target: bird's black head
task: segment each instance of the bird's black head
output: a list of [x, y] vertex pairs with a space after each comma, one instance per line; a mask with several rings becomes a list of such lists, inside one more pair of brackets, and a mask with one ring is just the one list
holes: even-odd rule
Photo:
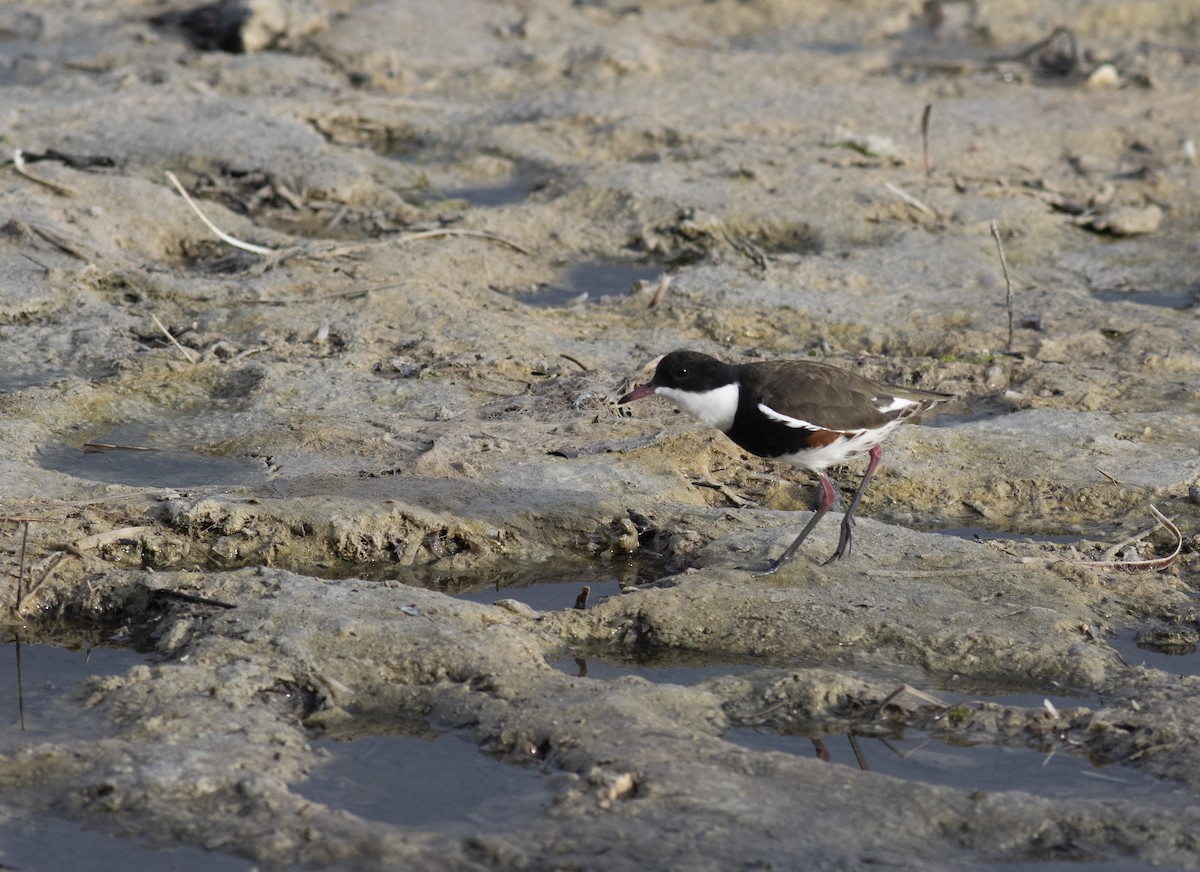
[[651, 384], [657, 387], [667, 387], [692, 392], [701, 392], [725, 385], [735, 380], [729, 371], [731, 366], [705, 354], [689, 350], [675, 350], [664, 356], [657, 365]]
[[688, 350], [676, 350], [648, 363], [643, 372], [651, 377], [647, 383], [637, 387], [616, 402], [623, 404], [655, 394], [658, 388], [666, 388], [693, 393], [702, 393], [737, 382], [736, 368], [704, 354]]

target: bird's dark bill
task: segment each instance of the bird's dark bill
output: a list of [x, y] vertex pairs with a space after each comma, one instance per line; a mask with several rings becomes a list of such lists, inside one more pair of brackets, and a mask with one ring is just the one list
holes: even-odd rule
[[637, 387], [632, 391], [621, 398], [616, 403], [623, 404], [655, 394], [656, 389], [654, 385], [646, 384]]

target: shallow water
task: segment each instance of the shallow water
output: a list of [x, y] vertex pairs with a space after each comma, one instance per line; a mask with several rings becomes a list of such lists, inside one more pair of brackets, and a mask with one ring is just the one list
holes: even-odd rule
[[294, 790], [311, 800], [345, 810], [364, 818], [400, 826], [469, 832], [500, 831], [536, 819], [553, 798], [550, 786], [537, 767], [503, 763], [482, 753], [474, 744], [449, 733], [425, 738], [409, 735], [375, 735], [349, 740], [317, 739], [313, 745], [326, 759], [314, 768], [308, 781], [294, 785]]
[[6, 634], [0, 647], [0, 751], [10, 752], [38, 741], [63, 741], [71, 739], [93, 739], [104, 733], [106, 721], [81, 708], [80, 694], [88, 677], [122, 674], [135, 665], [146, 662], [146, 656], [129, 649], [113, 647], [92, 647], [66, 648], [49, 644], [18, 641], [10, 634]]
[[608, 597], [620, 595], [624, 586], [651, 582], [665, 575], [663, 560], [651, 557], [633, 557], [604, 563], [579, 557], [543, 562], [514, 560], [500, 567], [464, 572], [447, 571], [436, 562], [421, 566], [405, 566], [388, 562], [350, 563], [296, 567], [294, 571], [322, 578], [357, 578], [384, 583], [409, 585], [437, 591], [462, 599], [483, 604], [492, 604], [499, 600], [514, 599], [538, 611], [551, 611], [575, 607], [584, 587], [588, 588], [586, 606], [590, 607]]
[[755, 751], [778, 751], [820, 759], [874, 773], [972, 792], [1019, 791], [1046, 798], [1113, 800], [1140, 800], [1159, 805], [1171, 804], [1186, 805], [1192, 801], [1187, 791], [1133, 768], [1121, 766], [1099, 767], [1077, 756], [1055, 751], [1042, 751], [1018, 745], [982, 744], [952, 744], [916, 729], [905, 729], [890, 737], [845, 734], [813, 736], [783, 735], [747, 728], [729, 730], [724, 738]]
[[91, 872], [129, 872], [132, 868], [142, 872], [244, 872], [256, 868], [249, 860], [187, 846], [177, 846], [163, 851], [138, 841], [87, 828], [75, 822], [49, 817], [10, 820], [0, 825], [0, 860], [6, 869], [15, 869], [24, 872], [60, 872], [64, 870], [87, 870]]
[[1106, 638], [1107, 642], [1118, 652], [1126, 663], [1131, 666], [1142, 666], [1161, 670], [1175, 676], [1191, 676], [1200, 674], [1200, 653], [1194, 648], [1177, 652], [1168, 651], [1158, 647], [1139, 644], [1137, 640], [1137, 630], [1124, 630]]
[[[312, 800], [369, 819], [399, 826], [458, 833], [499, 832], [537, 821], [554, 799], [554, 773], [488, 757], [471, 740], [421, 727], [405, 734], [315, 738], [314, 746], [325, 759], [293, 790]], [[726, 732], [726, 740], [758, 752], [780, 751], [862, 770], [864, 779], [880, 774], [967, 791], [1018, 791], [1049, 798], [1141, 801], [1170, 807], [1191, 802], [1186, 791], [1129, 767], [1093, 765], [1084, 758], [1055, 750], [1043, 751], [1016, 744], [953, 744], [916, 729], [899, 728], [892, 735], [790, 735], [739, 726]], [[23, 698], [27, 729], [23, 733], [16, 719], [4, 725], [4, 748], [16, 749], [32, 741], [60, 741], [101, 736], [106, 724], [81, 709], [79, 690], [90, 675], [118, 674], [147, 659], [142, 654], [122, 648], [67, 649], [44, 644], [21, 644], [21, 687], [17, 683], [16, 644], [0, 645], [0, 670], [11, 678], [0, 686], [0, 707], [15, 714]], [[246, 861], [185, 846], [162, 852], [137, 840], [123, 839], [56, 818], [19, 818], [0, 824], [0, 861], [22, 869], [127, 869], [228, 870], [250, 868]], [[675, 652], [667, 656], [634, 661], [558, 658], [550, 664], [568, 674], [606, 681], [634, 674], [653, 682], [690, 685], [739, 672], [784, 665], [747, 657], [724, 660]], [[582, 581], [530, 581], [465, 595], [481, 603], [507, 597], [524, 601], [537, 610], [570, 607]], [[1129, 631], [1113, 641], [1132, 664], [1134, 651], [1149, 665], [1179, 673], [1196, 671], [1197, 659], [1137, 648]], [[961, 691], [933, 689], [948, 703], [984, 698], [999, 704], [1040, 707], [1044, 694], [965, 696]], [[618, 579], [591, 577], [593, 597], [621, 595]], [[1090, 701], [1051, 694], [1052, 703], [1062, 708]], [[1110, 867], [1076, 860], [1072, 869]]]
[[609, 680], [634, 675], [652, 682], [687, 686], [732, 674], [762, 668], [764, 664], [761, 660], [748, 657], [742, 660], [720, 661], [701, 655], [688, 657], [685, 653], [668, 659], [648, 658], [642, 661], [620, 661], [590, 657], [561, 658], [549, 660], [549, 665], [572, 676]]
[[[410, 171], [415, 186], [406, 193], [414, 200], [437, 206], [453, 206], [453, 201], [463, 201], [471, 207], [491, 208], [521, 204], [546, 183], [548, 173], [533, 163], [520, 162], [506, 173], [483, 174], [457, 166], [453, 158], [443, 161], [439, 159], [440, 149], [436, 147], [422, 149], [418, 143], [395, 155]], [[432, 183], [431, 176], [441, 179], [441, 183]]]
[[490, 587], [461, 594], [458, 598], [485, 604], [491, 604], [503, 599], [512, 599], [525, 604], [538, 611], [558, 610], [575, 607], [587, 587], [585, 606], [591, 606], [608, 597], [621, 595], [621, 586], [616, 578], [601, 579], [529, 581], [501, 586]]
[[[109, 723], [81, 705], [89, 677], [118, 675], [147, 660], [147, 656], [127, 648], [82, 646], [71, 648], [42, 643], [18, 642], [9, 634], [0, 645], [0, 752], [12, 753], [43, 743], [85, 743], [112, 733]], [[184, 870], [191, 872], [220, 872], [250, 869], [248, 861], [187, 846], [161, 850], [137, 840], [123, 838], [54, 816], [22, 813], [0, 823], [0, 863], [4, 868], [33, 872], [87, 868], [91, 872], [123, 872], [132, 868], [149, 872]]]
[[64, 369], [44, 369], [34, 370], [17, 368], [0, 373], [0, 393], [7, 393], [16, 392], [67, 379], [70, 374]]
[[439, 192], [447, 199], [453, 200], [458, 199], [464, 200], [473, 206], [488, 208], [511, 205], [523, 202], [536, 187], [539, 181], [536, 175], [518, 171], [508, 178], [497, 183], [473, 185], [450, 189]]
[[102, 482], [142, 487], [193, 487], [205, 485], [253, 484], [267, 479], [263, 463], [252, 458], [227, 456], [199, 451], [186, 444], [186, 436], [176, 424], [154, 427], [143, 424], [126, 424], [102, 431], [85, 439], [83, 444], [57, 442], [42, 446], [36, 458], [42, 467], [79, 478]]
[[566, 272], [560, 279], [532, 293], [520, 295], [518, 299], [525, 304], [540, 308], [557, 308], [605, 298], [625, 295], [640, 281], [654, 281], [664, 272], [659, 267], [631, 264], [593, 261], [579, 263]]
[[1176, 310], [1184, 310], [1194, 307], [1197, 303], [1196, 292], [1188, 291], [1177, 292], [1165, 291], [1103, 290], [1092, 290], [1091, 295], [1097, 300], [1108, 303], [1127, 302], [1154, 307]]
[[1080, 534], [1029, 534], [1017, 532], [994, 530], [985, 528], [964, 526], [929, 530], [937, 533], [980, 542], [992, 539], [1012, 540], [1056, 544], [1078, 544], [1082, 538]]

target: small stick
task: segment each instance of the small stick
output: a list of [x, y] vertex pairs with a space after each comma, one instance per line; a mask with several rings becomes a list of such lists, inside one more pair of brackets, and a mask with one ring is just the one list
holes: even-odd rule
[[716, 490], [722, 494], [734, 504], [740, 506], [755, 505], [752, 501], [744, 499], [735, 493], [727, 486], [711, 480], [703, 479], [694, 479], [691, 483], [697, 487], [704, 487]]
[[858, 744], [856, 736], [852, 733], [847, 734], [850, 745], [861, 771], [870, 771], [870, 766], [864, 754]]
[[40, 226], [36, 224], [27, 225], [31, 231], [62, 251], [80, 260], [87, 261], [95, 260], [96, 256], [90, 255], [83, 249], [47, 227]]
[[242, 304], [273, 306], [286, 306], [320, 302], [338, 299], [351, 299], [366, 296], [372, 292], [404, 286], [404, 283], [394, 283], [392, 284], [309, 297], [296, 296], [292, 297], [249, 300], [242, 301]]
[[327, 232], [333, 229], [344, 220], [349, 211], [345, 204], [342, 204], [335, 212], [326, 225], [325, 229]]
[[50, 272], [51, 268], [47, 265], [34, 258], [28, 254], [23, 252], [18, 252], [19, 255], [30, 261], [42, 269], [46, 273]]
[[171, 343], [176, 347], [189, 363], [195, 363], [196, 361], [191, 352], [182, 346], [171, 333], [163, 324], [157, 316], [152, 313], [151, 318]]
[[16, 600], [14, 611], [19, 611], [23, 595], [22, 588], [23, 584], [26, 549], [30, 521], [27, 519], [22, 522], [22, 537], [19, 556], [18, 576], [16, 590]]
[[[1181, 552], [1183, 537], [1175, 524], [1167, 518], [1154, 506], [1150, 504], [1149, 511], [1162, 527], [1167, 529], [1175, 540], [1173, 552], [1163, 557], [1141, 560], [1130, 561], [1108, 560], [1097, 561], [1079, 560], [1067, 561], [1070, 563], [1091, 568], [1112, 569], [1132, 572], [1145, 570], [1160, 571], [1167, 569], [1175, 562]], [[1032, 562], [1033, 558], [1025, 558], [1024, 562]]]
[[250, 252], [266, 256], [278, 253], [273, 249], [242, 241], [222, 231], [203, 213], [186, 191], [173, 172], [169, 171], [165, 173], [168, 179], [206, 226], [223, 241], [232, 246]]
[[21, 733], [26, 730], [25, 707], [23, 684], [22, 659], [22, 652], [20, 635], [16, 632], [15, 637], [15, 653], [17, 678], [19, 721]]
[[1106, 549], [1103, 555], [1103, 559], [1107, 561], [1115, 559], [1118, 553], [1126, 547], [1135, 544], [1153, 533], [1164, 525], [1156, 520], [1155, 524], [1149, 528], [1138, 533]]
[[938, 217], [938, 212], [920, 200], [904, 191], [892, 183], [889, 182], [884, 184], [888, 190], [910, 205], [922, 212], [932, 217]]
[[755, 721], [761, 722], [766, 715], [771, 714], [791, 704], [790, 700], [784, 699], [765, 708], [757, 711], [743, 718], [739, 719], [743, 724], [749, 725], [753, 725]]
[[991, 56], [987, 59], [989, 63], [1012, 61], [1024, 61], [1037, 52], [1049, 46], [1059, 35], [1066, 34], [1074, 50], [1075, 38], [1073, 32], [1062, 24], [1053, 29], [1051, 33], [1043, 39], [1014, 54]]
[[96, 442], [88, 442], [83, 445], [85, 452], [89, 450], [96, 451], [119, 450], [130, 451], [158, 451], [159, 449], [154, 447]]
[[1006, 285], [1006, 306], [1008, 321], [1008, 329], [1007, 350], [1010, 354], [1013, 349], [1013, 325], [1014, 321], [1012, 284], [1007, 267], [1006, 260], [997, 223], [993, 219], [990, 223], [990, 229], [996, 243]]
[[168, 589], [160, 589], [154, 592], [159, 595], [177, 599], [189, 603], [215, 607], [229, 610], [237, 608], [235, 604], [227, 602]]
[[530, 255], [529, 251], [517, 243], [503, 236], [487, 231], [480, 231], [452, 228], [440, 228], [405, 235], [397, 239], [397, 244], [404, 244], [411, 241], [422, 239], [446, 236], [461, 236], [482, 238], [498, 242], [526, 255]]
[[576, 365], [584, 372], [588, 372], [589, 368], [573, 356], [565, 353], [560, 353], [560, 357]]
[[106, 531], [88, 536], [78, 540], [73, 545], [74, 551], [79, 554], [89, 550], [98, 549], [126, 540], [134, 540], [138, 537], [154, 533], [155, 527], [143, 525], [141, 526], [132, 526]]
[[652, 309], [658, 306], [665, 294], [672, 280], [671, 276], [667, 274], [663, 274], [659, 281], [650, 301], [647, 307]]
[[920, 578], [942, 576], [951, 576], [961, 574], [964, 570], [960, 568], [950, 568], [946, 569], [914, 570], [907, 571], [888, 569], [867, 569], [863, 574], [869, 577], [892, 578]]
[[1108, 479], [1115, 484], [1120, 484], [1119, 480], [1099, 467], [1095, 467], [1096, 471]]
[[929, 137], [931, 114], [933, 107], [931, 103], [925, 106], [922, 116], [921, 125], [921, 129], [923, 145], [923, 156], [924, 170], [927, 177], [931, 174], [930, 145]]
[[43, 186], [64, 197], [74, 196], [74, 192], [67, 188], [38, 177], [27, 170], [23, 152], [19, 148], [13, 150], [12, 162], [16, 172], [32, 182]]
[[69, 552], [59, 552], [52, 560], [35, 583], [32, 577], [32, 569], [30, 580], [26, 595], [30, 595], [44, 583], [46, 579], [55, 568], [65, 559], [70, 556]]

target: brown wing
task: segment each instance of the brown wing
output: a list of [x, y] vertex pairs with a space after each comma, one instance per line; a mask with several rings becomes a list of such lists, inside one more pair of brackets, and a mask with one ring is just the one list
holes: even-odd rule
[[[949, 395], [882, 384], [853, 372], [817, 361], [778, 361], [749, 364], [743, 366], [743, 384], [747, 392], [742, 402], [762, 403], [777, 413], [827, 429], [851, 431], [877, 427], [950, 398]], [[884, 413], [878, 409], [888, 407], [895, 397], [916, 402], [919, 406]]]

